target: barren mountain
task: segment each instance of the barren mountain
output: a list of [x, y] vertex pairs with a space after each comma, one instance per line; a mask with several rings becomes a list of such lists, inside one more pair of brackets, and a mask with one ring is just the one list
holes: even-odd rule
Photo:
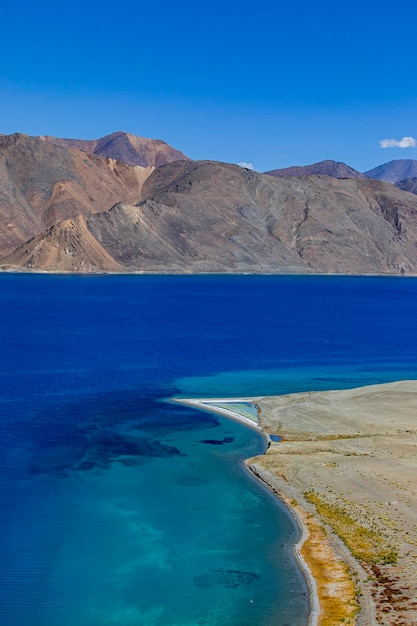
[[408, 178], [397, 182], [396, 181], [395, 186], [404, 191], [407, 191], [411, 193], [417, 194], [417, 177], [411, 177], [413, 178]]
[[135, 202], [140, 196], [142, 182], [151, 172], [153, 168], [131, 167], [122, 162], [107, 159], [62, 147], [20, 134], [0, 135], [0, 254], [4, 254], [56, 222], [82, 213], [87, 214], [108, 209], [116, 202], [121, 200]]
[[142, 186], [142, 202], [135, 204], [117, 203], [111, 210], [60, 222], [0, 260], [4, 268], [18, 267], [55, 271], [93, 271], [214, 272], [385, 273], [417, 273], [416, 225], [417, 198], [386, 183], [367, 179], [338, 179], [326, 176], [312, 176], [296, 178], [275, 178], [223, 163], [179, 161], [157, 168]]
[[393, 183], [409, 178], [417, 177], [417, 160], [408, 159], [392, 160], [364, 173], [368, 176], [368, 177]]
[[290, 176], [295, 177], [309, 175], [319, 174], [331, 176], [337, 178], [366, 178], [366, 175], [341, 162], [337, 162], [330, 160], [326, 160], [314, 164], [303, 166], [294, 166], [286, 168], [275, 169], [264, 173], [276, 177], [281, 177]]
[[164, 142], [160, 140], [149, 139], [140, 137], [120, 131], [95, 140], [64, 139], [47, 136], [41, 136], [39, 139], [58, 145], [69, 148], [73, 148], [87, 152], [87, 153], [122, 161], [130, 165], [138, 165], [142, 167], [147, 167], [151, 166], [156, 167], [177, 160], [183, 160], [188, 158], [181, 152], [173, 148]]

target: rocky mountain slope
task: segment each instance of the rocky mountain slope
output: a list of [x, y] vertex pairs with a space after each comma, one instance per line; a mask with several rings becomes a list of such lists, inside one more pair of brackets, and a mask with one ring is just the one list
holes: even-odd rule
[[40, 136], [39, 139], [68, 148], [73, 148], [84, 151], [90, 154], [95, 154], [106, 158], [110, 158], [122, 161], [130, 165], [137, 165], [143, 167], [156, 167], [177, 160], [183, 160], [188, 158], [181, 152], [173, 148], [161, 140], [148, 139], [119, 131], [95, 140], [63, 139], [47, 136]]
[[417, 177], [412, 177], [414, 178], [409, 178], [399, 181], [395, 183], [395, 186], [404, 191], [406, 191], [412, 193], [417, 194]]
[[389, 182], [394, 184], [405, 179], [410, 178], [417, 177], [417, 160], [407, 159], [400, 159], [388, 162], [370, 170], [365, 173], [368, 177]]
[[122, 162], [103, 158], [63, 147], [21, 134], [0, 135], [0, 255], [4, 254], [14, 249], [29, 238], [61, 220], [73, 217], [81, 213], [88, 214], [110, 208], [119, 200], [134, 202], [140, 197], [142, 183], [154, 168], [131, 167]]
[[20, 268], [51, 271], [216, 272], [384, 273], [417, 273], [417, 198], [386, 183], [375, 180], [357, 178], [340, 180], [327, 176], [274, 178], [225, 163], [177, 161], [157, 168], [143, 184], [141, 201], [137, 203], [119, 202], [108, 211], [82, 216], [55, 224], [2, 259], [1, 264], [5, 269]]
[[331, 176], [337, 178], [366, 178], [366, 175], [341, 162], [337, 162], [330, 160], [326, 160], [314, 164], [303, 166], [294, 166], [286, 168], [275, 169], [264, 173], [276, 177], [295, 176], [299, 176], [319, 174]]

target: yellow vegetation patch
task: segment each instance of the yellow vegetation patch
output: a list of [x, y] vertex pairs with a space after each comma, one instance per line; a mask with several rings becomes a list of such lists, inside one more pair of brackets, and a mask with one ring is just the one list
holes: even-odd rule
[[310, 503], [314, 504], [318, 512], [324, 521], [329, 524], [336, 533], [344, 542], [350, 550], [355, 558], [370, 563], [375, 563], [388, 564], [397, 562], [398, 554], [396, 550], [391, 546], [387, 542], [381, 535], [378, 529], [364, 526], [352, 517], [352, 516], [342, 504], [331, 502], [313, 491], [303, 494]]
[[330, 544], [325, 531], [321, 525], [312, 517], [307, 517], [306, 513], [297, 509], [308, 531], [309, 537], [302, 546], [301, 554], [308, 565], [316, 583], [320, 607], [319, 626], [335, 626], [335, 624], [343, 624], [347, 626], [354, 626], [359, 609], [355, 584], [347, 566], [337, 558]]

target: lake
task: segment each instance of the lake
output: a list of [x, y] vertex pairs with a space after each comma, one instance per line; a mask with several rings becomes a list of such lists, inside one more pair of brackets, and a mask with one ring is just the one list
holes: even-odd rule
[[412, 278], [265, 276], [77, 276], [6, 274], [0, 275], [0, 360], [1, 478], [0, 617], [5, 626], [187, 625], [295, 626], [307, 624], [309, 605], [307, 585], [291, 551], [299, 532], [291, 513], [244, 469], [243, 459], [264, 452], [265, 442], [259, 434], [237, 422], [166, 401], [173, 397], [225, 397], [276, 394], [307, 390], [336, 389], [417, 377], [417, 280]]

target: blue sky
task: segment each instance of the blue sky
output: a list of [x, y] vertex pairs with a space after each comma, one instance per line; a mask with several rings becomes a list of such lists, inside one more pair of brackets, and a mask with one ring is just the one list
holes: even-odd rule
[[[207, 2], [151, 2], [49, 1], [16, 3], [6, 0], [2, 10], [0, 93], [1, 133], [49, 134], [61, 137], [96, 138], [121, 129], [144, 137], [161, 138], [193, 158], [252, 163], [258, 171], [316, 162], [327, 158], [344, 162], [362, 171], [393, 159], [417, 157], [417, 125], [416, 40], [414, 34], [417, 5], [410, 0], [394, 3], [383, 0], [353, 0], [344, 4], [326, 0], [289, 2], [218, 0]], [[380, 147], [381, 140], [396, 140], [387, 147]]]

